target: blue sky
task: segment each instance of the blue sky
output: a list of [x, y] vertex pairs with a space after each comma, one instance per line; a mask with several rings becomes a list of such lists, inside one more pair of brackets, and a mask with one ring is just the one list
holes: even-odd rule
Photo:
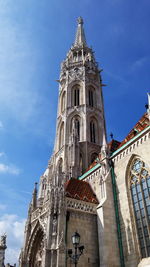
[[78, 16], [84, 17], [84, 26], [88, 45], [93, 47], [97, 61], [103, 70], [102, 74], [103, 82], [107, 86], [103, 88], [107, 129], [109, 141], [109, 133], [113, 132], [115, 139], [122, 140], [145, 111], [145, 105], [147, 101], [146, 93], [150, 90], [150, 51], [149, 47], [150, 41], [149, 31], [150, 27], [150, 0], [144, 0], [83, 0], [79, 1], [71, 0], [0, 0], [0, 84], [0, 233], [8, 232], [8, 246], [6, 262], [13, 263], [16, 259], [21, 240], [23, 235], [24, 221], [26, 217], [28, 204], [31, 198], [34, 182], [39, 180], [47, 165], [48, 160], [52, 152], [55, 133], [55, 125], [57, 108], [58, 86], [56, 81], [59, 77], [60, 64], [74, 41], [76, 28], [76, 20]]

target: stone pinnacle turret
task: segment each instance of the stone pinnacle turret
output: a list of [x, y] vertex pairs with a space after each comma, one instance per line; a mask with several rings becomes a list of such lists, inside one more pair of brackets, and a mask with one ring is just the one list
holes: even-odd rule
[[84, 46], [82, 45], [86, 46], [86, 41], [83, 25], [83, 21], [82, 17], [80, 17], [77, 19], [78, 23], [76, 35], [75, 42], [75, 46]]

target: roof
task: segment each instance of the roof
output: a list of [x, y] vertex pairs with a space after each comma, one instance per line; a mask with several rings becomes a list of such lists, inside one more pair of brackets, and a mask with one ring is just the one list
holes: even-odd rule
[[89, 183], [84, 181], [73, 178], [72, 178], [66, 182], [65, 186], [66, 196], [71, 198], [80, 200], [96, 204], [98, 204], [98, 201], [95, 194], [94, 193]]
[[117, 149], [124, 145], [126, 143], [134, 137], [140, 132], [141, 132], [146, 128], [149, 126], [149, 118], [147, 113], [145, 113], [141, 118], [132, 129], [123, 141], [122, 141]]
[[120, 142], [116, 140], [112, 139], [110, 143], [108, 143], [108, 147], [111, 152], [113, 152], [117, 150], [121, 143], [122, 142]]

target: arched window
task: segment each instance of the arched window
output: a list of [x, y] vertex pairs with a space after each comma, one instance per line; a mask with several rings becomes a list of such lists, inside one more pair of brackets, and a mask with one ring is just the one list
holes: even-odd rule
[[93, 90], [89, 90], [89, 105], [93, 107], [94, 105], [93, 92]]
[[77, 53], [75, 51], [73, 54], [73, 60], [76, 61], [77, 61]]
[[137, 233], [138, 235], [139, 245], [141, 253], [141, 258], [150, 257], [150, 171], [147, 166], [141, 159], [137, 158], [132, 162], [132, 163], [130, 171], [130, 185], [132, 200], [135, 217]]
[[61, 149], [61, 148], [64, 144], [64, 124], [63, 122], [60, 128], [59, 139], [59, 149]]
[[63, 112], [65, 108], [65, 98], [66, 92], [64, 92], [62, 96], [61, 103], [61, 112]]
[[90, 85], [88, 92], [88, 102], [89, 106], [93, 107], [94, 106], [95, 106], [96, 99], [95, 98], [95, 88], [91, 86]]
[[72, 105], [75, 106], [79, 106], [80, 104], [80, 91], [79, 86], [74, 86], [72, 90]]
[[96, 131], [95, 123], [96, 122], [92, 121], [90, 123], [90, 141], [94, 143], [96, 143], [96, 136], [95, 129]]

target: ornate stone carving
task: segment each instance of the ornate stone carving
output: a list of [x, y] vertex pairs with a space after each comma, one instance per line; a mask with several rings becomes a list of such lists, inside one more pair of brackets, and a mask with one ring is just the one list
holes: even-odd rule
[[85, 213], [93, 213], [91, 214], [95, 213], [94, 214], [96, 213], [96, 209], [97, 205], [95, 204], [90, 203], [83, 201], [81, 201], [73, 199], [67, 198], [67, 208], [74, 209], [81, 211]]
[[41, 267], [42, 266], [42, 262], [44, 254], [44, 241], [43, 238], [39, 245], [35, 256], [35, 261], [34, 266], [37, 267]]
[[83, 80], [83, 68], [80, 68], [76, 67], [72, 69], [69, 71], [69, 79], [70, 81], [77, 80]]
[[47, 216], [43, 216], [39, 218], [40, 225], [41, 225], [45, 233], [46, 231], [48, 219]]

